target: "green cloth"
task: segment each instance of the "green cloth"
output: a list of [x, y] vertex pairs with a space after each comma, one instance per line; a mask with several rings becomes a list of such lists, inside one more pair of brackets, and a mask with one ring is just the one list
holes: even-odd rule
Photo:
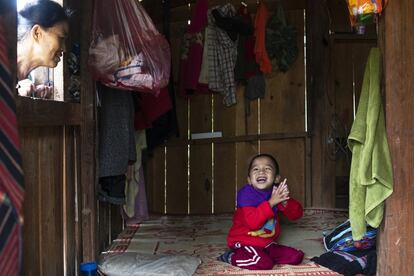
[[375, 228], [378, 228], [383, 218], [385, 199], [390, 196], [393, 190], [393, 179], [391, 159], [387, 141], [383, 106], [380, 91], [381, 61], [380, 52], [378, 48], [372, 48], [370, 52], [365, 70], [361, 94], [357, 111], [348, 140], [349, 146], [352, 152], [352, 158], [350, 174], [350, 186], [349, 217], [352, 229], [352, 235], [354, 240], [360, 240], [366, 232], [366, 223]]

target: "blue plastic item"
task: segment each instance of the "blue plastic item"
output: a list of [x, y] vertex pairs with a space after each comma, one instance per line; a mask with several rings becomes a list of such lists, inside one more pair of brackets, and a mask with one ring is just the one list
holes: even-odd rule
[[86, 263], [81, 263], [80, 266], [81, 275], [84, 276], [97, 276], [97, 266], [96, 262], [90, 262]]

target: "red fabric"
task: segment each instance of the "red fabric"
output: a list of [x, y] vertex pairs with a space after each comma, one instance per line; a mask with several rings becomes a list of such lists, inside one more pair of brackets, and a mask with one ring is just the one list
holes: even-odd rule
[[246, 269], [255, 270], [263, 270], [272, 269], [275, 264], [288, 264], [295, 265], [300, 264], [304, 257], [304, 253], [300, 250], [290, 247], [273, 243], [268, 246], [264, 248], [255, 246], [244, 246], [240, 248], [234, 250], [234, 253], [231, 257], [231, 264], [238, 267]]
[[180, 60], [180, 71], [179, 90], [180, 96], [185, 97], [192, 94], [210, 94], [207, 87], [205, 90], [206, 85], [199, 84], [199, 80], [201, 69], [202, 63], [203, 49], [203, 45], [195, 42], [190, 45], [187, 58]]
[[[267, 200], [256, 207], [249, 206], [245, 207], [241, 207], [237, 209], [234, 215], [232, 228], [230, 230], [227, 239], [228, 247], [233, 248], [239, 245], [240, 246], [250, 245], [255, 246], [264, 247], [277, 240], [280, 230], [279, 215], [275, 216], [276, 222], [274, 236], [266, 238], [248, 235], [248, 232], [259, 229], [270, 219], [274, 217], [274, 213]], [[300, 203], [291, 197], [284, 207], [282, 203], [277, 205], [278, 213], [281, 212], [290, 220], [295, 220], [299, 218], [303, 215], [303, 209]]]
[[265, 45], [265, 41], [266, 25], [269, 14], [265, 4], [261, 2], [257, 10], [255, 18], [255, 34], [256, 38], [255, 47], [256, 62], [260, 65], [260, 71], [264, 73], [264, 74], [272, 72], [272, 67], [271, 62], [268, 56]]
[[188, 47], [183, 47], [183, 52], [180, 57], [179, 74], [179, 86], [178, 90], [180, 96], [185, 97], [194, 94], [208, 94], [212, 93], [208, 89], [208, 85], [199, 83], [199, 80], [202, 64], [204, 45], [204, 34], [201, 33], [208, 24], [208, 0], [198, 0], [195, 5], [190, 24], [184, 38], [184, 44], [189, 43]]
[[139, 109], [135, 114], [134, 126], [136, 130], [149, 128], [152, 127], [152, 122], [167, 112], [172, 109], [172, 103], [168, 92], [168, 88], [162, 88], [158, 96], [151, 94], [145, 93], [141, 93], [141, 99]]
[[194, 33], [203, 31], [203, 30], [208, 23], [207, 10], [208, 12], [208, 0], [198, 0], [193, 11], [190, 24], [188, 28], [188, 32], [190, 33]]
[[16, 276], [20, 275], [19, 270], [20, 272], [20, 260], [21, 256], [18, 254], [21, 254], [20, 250], [21, 244], [19, 239], [19, 235], [21, 234], [20, 230], [21, 228], [19, 224], [14, 224], [12, 230], [4, 247], [0, 253], [0, 267], [1, 275]]
[[20, 275], [20, 271], [22, 243], [23, 205], [24, 194], [23, 181], [23, 173], [21, 164], [20, 145], [17, 124], [15, 98], [16, 94], [13, 88], [12, 79], [9, 68], [9, 64], [6, 43], [2, 26], [2, 22], [0, 17], [0, 161], [0, 236], [2, 239], [0, 243], [0, 275], [16, 276]]

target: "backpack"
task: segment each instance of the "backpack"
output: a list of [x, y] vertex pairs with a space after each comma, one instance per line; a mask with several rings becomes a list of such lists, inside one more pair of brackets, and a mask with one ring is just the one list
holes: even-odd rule
[[337, 226], [332, 230], [328, 233], [324, 233], [323, 241], [325, 249], [328, 251], [337, 251], [352, 252], [360, 250], [364, 250], [374, 248], [376, 244], [377, 229], [368, 226], [366, 232], [361, 240], [354, 241], [352, 237], [352, 231], [350, 221], [346, 220], [345, 222]]

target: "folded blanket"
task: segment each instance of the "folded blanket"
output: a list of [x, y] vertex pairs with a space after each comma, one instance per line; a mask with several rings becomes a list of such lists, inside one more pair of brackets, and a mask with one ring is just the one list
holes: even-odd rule
[[352, 160], [350, 174], [350, 195], [349, 214], [352, 230], [352, 235], [354, 240], [360, 240], [363, 236], [366, 230], [366, 223], [375, 228], [379, 227], [383, 217], [384, 205], [385, 199], [390, 196], [393, 190], [393, 180], [391, 160], [386, 135], [384, 113], [380, 91], [380, 78], [381, 74], [380, 53], [378, 48], [373, 48], [370, 52], [367, 64], [365, 70], [361, 94], [356, 116], [348, 140], [349, 146], [352, 152]]

